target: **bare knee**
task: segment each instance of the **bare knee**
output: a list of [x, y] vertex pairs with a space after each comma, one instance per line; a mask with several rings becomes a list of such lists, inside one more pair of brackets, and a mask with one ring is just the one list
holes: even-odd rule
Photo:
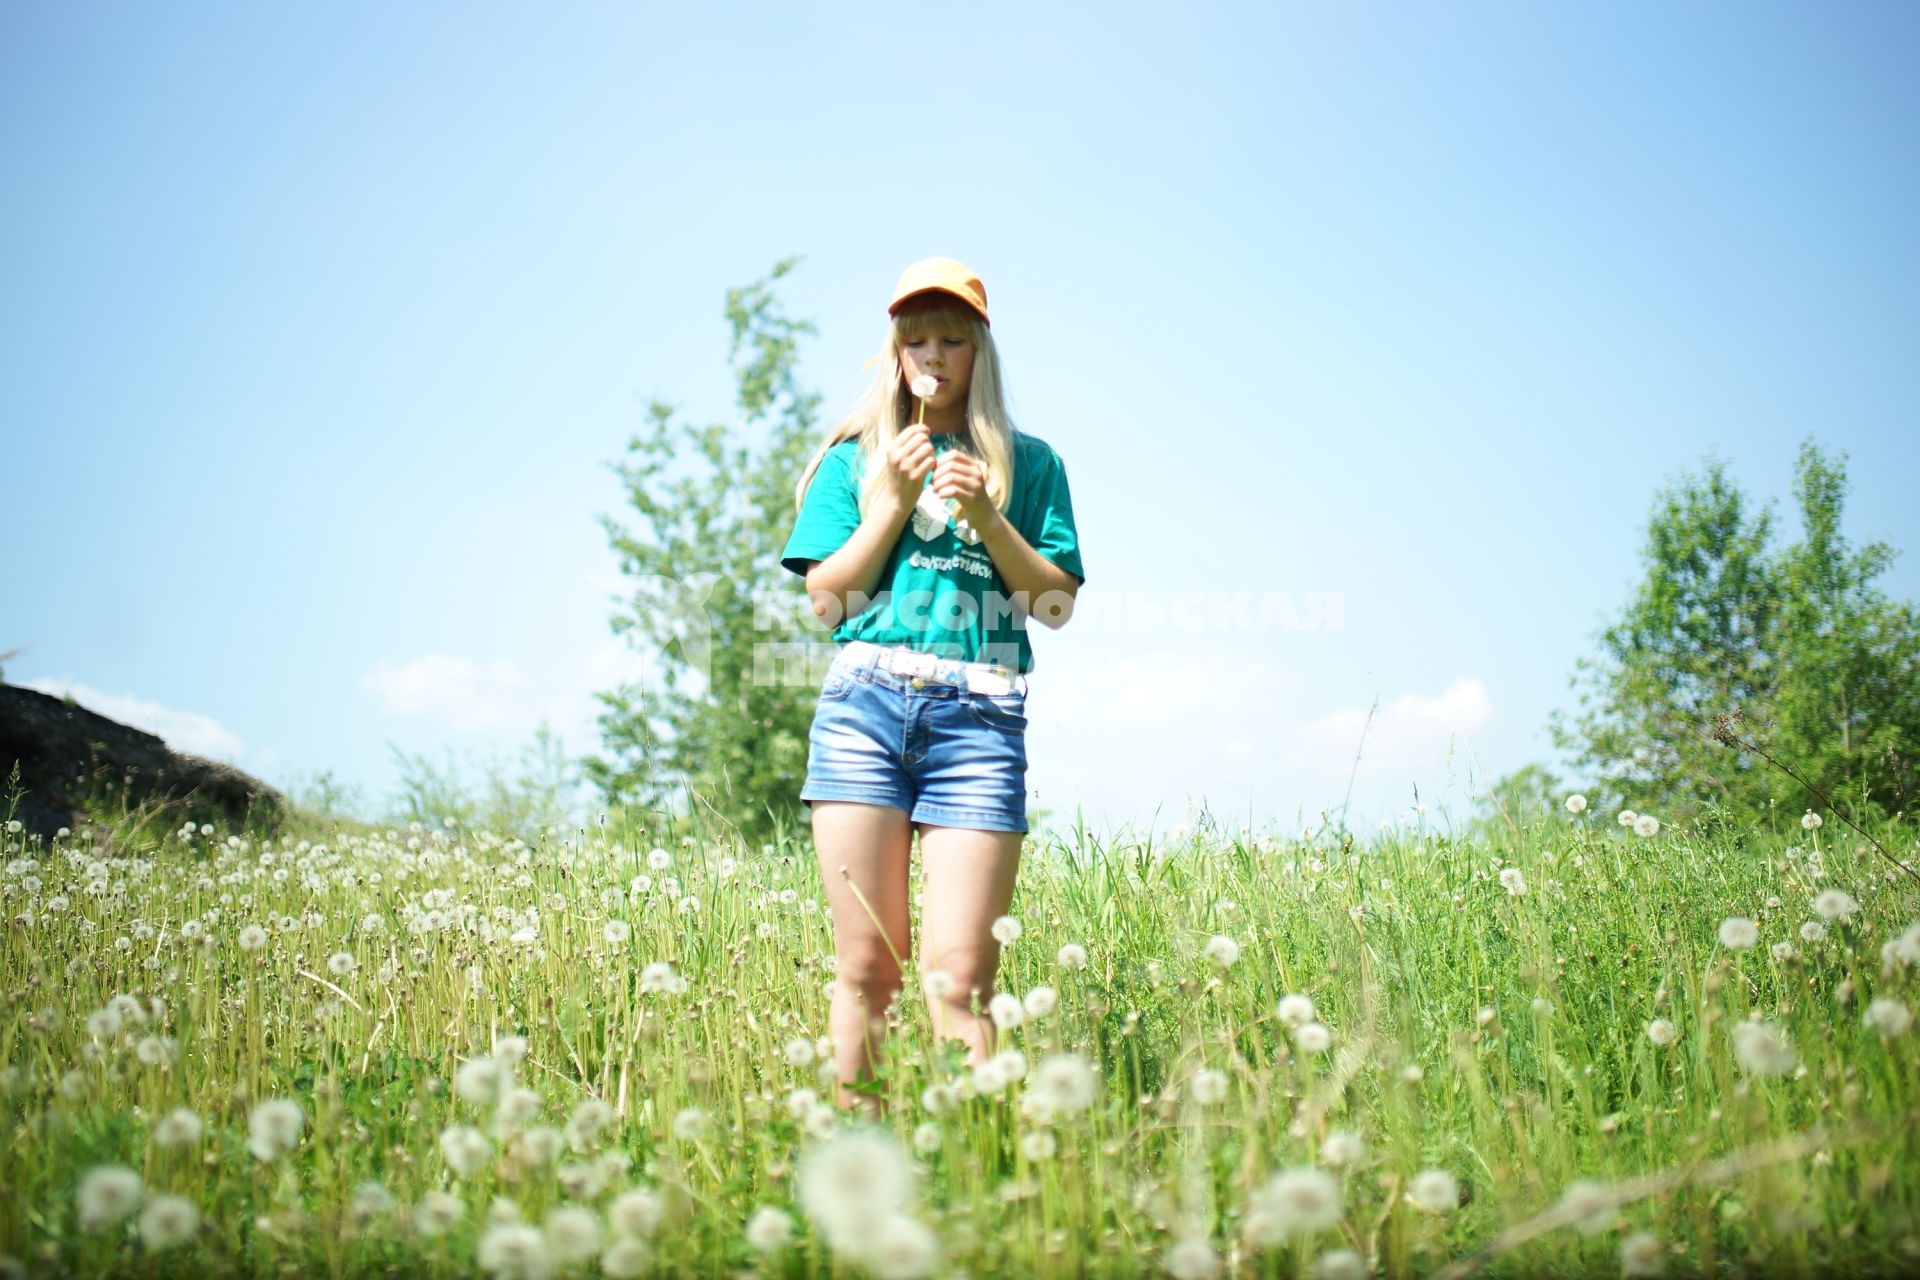
[[902, 977], [899, 964], [883, 944], [872, 947], [859, 946], [839, 951], [836, 977], [841, 987], [863, 1001], [872, 1013], [876, 1013], [887, 1005], [900, 988]]
[[983, 1007], [992, 996], [998, 961], [997, 950], [991, 956], [978, 949], [961, 947], [942, 951], [936, 967], [948, 974], [953, 980], [952, 992], [946, 1002], [965, 1008], [973, 998]]

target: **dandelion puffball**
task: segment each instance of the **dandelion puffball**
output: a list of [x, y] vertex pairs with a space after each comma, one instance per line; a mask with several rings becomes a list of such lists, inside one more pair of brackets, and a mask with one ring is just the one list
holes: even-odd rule
[[1829, 922], [1847, 919], [1859, 909], [1859, 903], [1845, 891], [1837, 888], [1830, 888], [1815, 896], [1812, 903], [1814, 912]]
[[1527, 886], [1522, 872], [1519, 868], [1510, 866], [1503, 869], [1499, 874], [1499, 883], [1506, 889], [1510, 896], [1523, 896], [1527, 891]]
[[1767, 1076], [1784, 1074], [1794, 1066], [1797, 1059], [1796, 1051], [1780, 1030], [1766, 1023], [1746, 1021], [1735, 1025], [1732, 1029], [1736, 1058], [1743, 1069], [1752, 1074]]
[[1638, 814], [1634, 820], [1633, 829], [1638, 836], [1649, 838], [1658, 834], [1661, 827], [1660, 821], [1651, 814]]
[[921, 399], [927, 399], [937, 393], [939, 385], [937, 379], [931, 375], [923, 374], [916, 377], [911, 381], [910, 386], [913, 395]]
[[1865, 1013], [1863, 1023], [1887, 1036], [1903, 1035], [1912, 1027], [1914, 1018], [1910, 1009], [1898, 999], [1882, 997], [1872, 1000]]
[[1821, 816], [1810, 808], [1803, 816], [1801, 823], [1803, 829], [1811, 832], [1820, 828], [1824, 824]]
[[1092, 1069], [1087, 1062], [1073, 1054], [1054, 1054], [1042, 1060], [1033, 1072], [1028, 1085], [1028, 1101], [1039, 1117], [1071, 1116], [1087, 1110], [1095, 1101], [1097, 1088]]
[[144, 1190], [140, 1175], [124, 1166], [108, 1165], [93, 1168], [81, 1180], [77, 1194], [80, 1227], [85, 1231], [96, 1232], [120, 1223], [139, 1206]]
[[1416, 1176], [1409, 1185], [1408, 1196], [1417, 1207], [1436, 1214], [1450, 1212], [1459, 1205], [1459, 1187], [1456, 1177], [1445, 1170], [1434, 1168], [1425, 1170]]
[[1730, 950], [1743, 950], [1752, 948], [1758, 941], [1759, 936], [1757, 927], [1752, 920], [1742, 917], [1731, 917], [1724, 920], [1717, 931], [1717, 936], [1720, 944]]
[[1296, 1025], [1313, 1020], [1315, 1016], [1315, 1008], [1311, 999], [1305, 995], [1289, 994], [1281, 999], [1276, 1006], [1276, 1015], [1281, 1021], [1291, 1025]]
[[1332, 1176], [1320, 1169], [1302, 1166], [1281, 1171], [1252, 1193], [1244, 1223], [1251, 1242], [1258, 1247], [1273, 1247], [1296, 1235], [1312, 1235], [1333, 1226], [1339, 1220], [1341, 1203], [1339, 1186]]
[[1585, 796], [1577, 793], [1567, 796], [1565, 803], [1565, 807], [1570, 814], [1578, 815], [1586, 810], [1587, 802]]

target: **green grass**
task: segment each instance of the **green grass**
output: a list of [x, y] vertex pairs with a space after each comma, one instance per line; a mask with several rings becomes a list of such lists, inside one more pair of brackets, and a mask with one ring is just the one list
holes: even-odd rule
[[[910, 983], [877, 1086], [888, 1100], [885, 1124], [921, 1168], [909, 1212], [939, 1239], [938, 1274], [1163, 1274], [1176, 1241], [1205, 1238], [1227, 1275], [1292, 1276], [1338, 1248], [1356, 1250], [1378, 1274], [1619, 1275], [1624, 1238], [1652, 1232], [1668, 1274], [1897, 1274], [1920, 1268], [1920, 1041], [1862, 1025], [1875, 997], [1916, 1007], [1915, 966], [1882, 949], [1920, 919], [1916, 882], [1847, 834], [1664, 831], [1644, 839], [1593, 813], [1476, 844], [1411, 824], [1361, 846], [1342, 836], [1260, 838], [1204, 827], [1173, 842], [1052, 836], [1029, 843], [1013, 912], [1024, 932], [1004, 953], [999, 990], [1056, 989], [1057, 1009], [1001, 1038], [1027, 1056], [1028, 1078], [934, 1116], [919, 1101], [928, 1085], [969, 1079], [963, 1062], [931, 1044], [926, 1006]], [[787, 1053], [824, 1035], [833, 949], [816, 866], [805, 844], [747, 851], [694, 834], [574, 830], [535, 841], [447, 829], [179, 836], [142, 825], [112, 842], [68, 836], [51, 852], [7, 834], [0, 950], [0, 1251], [32, 1273], [470, 1275], [491, 1211], [538, 1224], [567, 1202], [604, 1212], [623, 1189], [657, 1190], [666, 1218], [646, 1242], [651, 1274], [862, 1274], [797, 1207], [798, 1159], [852, 1118], [791, 1106], [796, 1087], [832, 1099], [831, 1080]], [[614, 1122], [558, 1165], [627, 1157], [600, 1195], [570, 1201], [553, 1165], [527, 1167], [504, 1129], [483, 1168], [456, 1178], [440, 1149], [446, 1125], [494, 1123], [449, 1087], [461, 1063], [515, 1034], [530, 1047], [515, 1074], [544, 1104], [527, 1125], [561, 1127], [588, 1096], [612, 1105]], [[1314, 1164], [1333, 1130], [1360, 1133], [1366, 1155], [1342, 1170], [1337, 1224], [1260, 1249], [1245, 1231], [1251, 1195], [1279, 1170]], [[106, 1163], [192, 1201], [203, 1221], [191, 1243], [154, 1250], [129, 1219], [99, 1232], [79, 1228], [75, 1195], [85, 1173]], [[1096, 1068], [1096, 1105], [1052, 1124], [1057, 1152], [1031, 1159], [1021, 1140], [1043, 1124], [1019, 1105], [1040, 1062], [1063, 1052]], [[1582, 1177], [1628, 1194], [1605, 1231], [1532, 1223]], [[1749, 1076], [1736, 1057], [1729, 1028], [1755, 1014], [1781, 1029], [1797, 1056], [1791, 1072]], [[249, 1109], [269, 1097], [297, 1100], [306, 1120], [292, 1153], [266, 1162], [249, 1152]], [[1325, 1054], [1297, 1053], [1275, 1007], [1287, 993], [1310, 995], [1333, 1040]], [[1860, 903], [1818, 943], [1800, 938], [1816, 892], [1838, 886]], [[1408, 1200], [1409, 1180], [1434, 1167], [1457, 1177], [1463, 1203], [1436, 1214]], [[793, 1243], [763, 1256], [742, 1229], [761, 1205], [792, 1214]], [[162, 1115], [184, 1105], [206, 1122], [197, 1144], [165, 1149], [149, 1136]], [[446, 1234], [422, 1235], [412, 1210], [437, 1187], [464, 1207]], [[97, 1036], [87, 1024], [116, 995], [134, 996], [148, 1016]], [[1730, 952], [1715, 937], [1729, 915], [1757, 922], [1760, 945]], [[640, 990], [642, 968], [661, 960], [688, 980], [684, 992]], [[1225, 1098], [1202, 1106], [1190, 1086], [1202, 1068], [1226, 1073]], [[411, 933], [402, 910], [425, 904], [453, 922]], [[395, 1206], [354, 1213], [356, 1187], [381, 1184]], [[1216, 933], [1240, 944], [1225, 971], [1203, 955]], [[701, 1134], [676, 1137], [675, 1118], [688, 1106], [706, 1113]], [[171, 1061], [143, 1061], [145, 1036], [172, 1037]], [[1085, 970], [1062, 969], [1056, 954], [1069, 941], [1088, 950]], [[1913, 833], [1897, 828], [1879, 838], [1912, 861]], [[1645, 1034], [1655, 1016], [1679, 1028], [1665, 1048]], [[1510, 895], [1497, 875], [1517, 866], [1528, 891]], [[248, 924], [269, 933], [257, 952], [237, 941]], [[667, 871], [645, 866], [656, 840], [671, 852]], [[618, 945], [604, 934], [610, 917], [632, 926]]]

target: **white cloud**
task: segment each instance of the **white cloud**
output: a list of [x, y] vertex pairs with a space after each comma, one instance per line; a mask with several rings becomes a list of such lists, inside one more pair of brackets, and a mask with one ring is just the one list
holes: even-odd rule
[[377, 695], [388, 714], [439, 719], [460, 733], [518, 727], [523, 718], [519, 705], [527, 682], [512, 663], [503, 659], [484, 663], [461, 655], [433, 653], [402, 662], [382, 661], [359, 682]]
[[1368, 725], [1369, 706], [1346, 706], [1316, 717], [1298, 732], [1285, 757], [1292, 766], [1345, 776], [1357, 751], [1361, 753], [1359, 777], [1428, 770], [1441, 766], [1450, 739], [1466, 738], [1484, 728], [1492, 719], [1493, 708], [1484, 683], [1474, 676], [1456, 676], [1437, 697], [1407, 692], [1377, 709]]
[[71, 696], [75, 702], [111, 720], [150, 732], [161, 738], [171, 749], [240, 765], [247, 751], [240, 737], [207, 715], [174, 709], [160, 703], [130, 695], [108, 693], [65, 677], [30, 680], [21, 686], [57, 697]]

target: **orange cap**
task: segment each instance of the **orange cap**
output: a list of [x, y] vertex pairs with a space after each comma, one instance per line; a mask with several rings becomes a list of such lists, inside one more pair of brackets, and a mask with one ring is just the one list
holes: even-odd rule
[[906, 268], [897, 285], [894, 297], [888, 308], [890, 315], [896, 314], [901, 304], [909, 297], [932, 291], [946, 292], [957, 296], [978, 312], [983, 322], [989, 323], [984, 285], [970, 268], [952, 258], [934, 257], [917, 261]]

